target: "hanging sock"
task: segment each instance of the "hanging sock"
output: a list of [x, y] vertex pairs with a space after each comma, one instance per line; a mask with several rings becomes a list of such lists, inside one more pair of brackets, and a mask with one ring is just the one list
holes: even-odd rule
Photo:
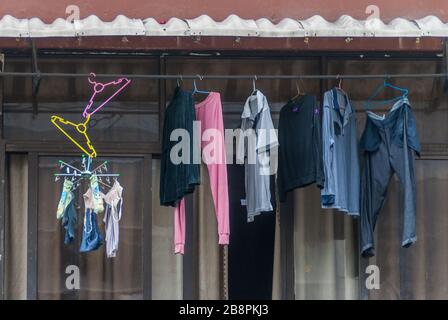
[[107, 257], [116, 257], [118, 249], [119, 241], [119, 222], [121, 218], [122, 214], [122, 209], [123, 199], [122, 195], [123, 191], [123, 188], [116, 179], [114, 184], [107, 194], [103, 196], [106, 206], [105, 214], [103, 220], [105, 224], [105, 231], [106, 251]]
[[72, 192], [69, 192], [69, 196], [71, 199], [63, 214], [62, 219], [62, 226], [64, 227], [65, 231], [64, 243], [66, 244], [70, 244], [73, 240], [75, 236], [75, 229], [77, 222], [77, 216], [75, 207], [74, 202], [74, 196]]
[[98, 226], [96, 213], [91, 209], [86, 209], [84, 220], [83, 232], [82, 236], [82, 240], [80, 248], [80, 252], [87, 252], [95, 250], [99, 248], [103, 244], [103, 240]]
[[96, 175], [92, 175], [90, 178], [90, 187], [92, 194], [92, 208], [94, 212], [98, 214], [103, 212], [104, 210], [104, 205], [102, 196], [99, 187], [98, 179]]
[[72, 194], [71, 190], [73, 186], [73, 182], [72, 181], [68, 179], [64, 179], [64, 182], [60, 198], [57, 209], [57, 219], [61, 219], [63, 217], [64, 213], [69, 205], [73, 198], [73, 194]]

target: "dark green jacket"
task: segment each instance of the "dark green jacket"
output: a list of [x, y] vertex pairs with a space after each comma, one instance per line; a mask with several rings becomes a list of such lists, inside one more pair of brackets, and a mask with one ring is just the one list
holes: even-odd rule
[[[173, 97], [165, 112], [162, 142], [161, 168], [160, 181], [160, 204], [164, 206], [175, 206], [185, 195], [194, 191], [195, 185], [200, 184], [200, 169], [198, 164], [193, 164], [193, 123], [196, 119], [195, 114], [194, 101], [191, 92], [182, 90], [180, 87], [176, 87]], [[171, 132], [176, 129], [184, 129], [188, 132], [191, 142], [187, 145], [190, 151], [190, 161], [187, 163], [174, 164], [170, 158], [170, 152], [173, 146], [179, 143], [179, 141], [170, 141]]]

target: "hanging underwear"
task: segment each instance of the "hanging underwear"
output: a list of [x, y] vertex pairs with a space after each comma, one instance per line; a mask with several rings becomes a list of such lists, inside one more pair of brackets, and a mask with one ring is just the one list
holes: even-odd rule
[[116, 179], [114, 184], [107, 194], [103, 195], [104, 201], [106, 204], [106, 208], [104, 218], [103, 220], [105, 224], [105, 231], [106, 249], [107, 257], [115, 257], [117, 253], [118, 249], [119, 241], [119, 222], [121, 218], [122, 214], [123, 195], [123, 188]]
[[101, 192], [100, 192], [98, 184], [98, 180], [96, 175], [92, 175], [90, 179], [90, 187], [87, 191], [83, 196], [85, 203], [85, 207], [91, 209], [96, 213], [98, 214], [104, 212], [104, 203]]
[[84, 223], [83, 228], [82, 239], [80, 248], [80, 252], [87, 252], [92, 251], [98, 249], [102, 245], [103, 241], [97, 221], [97, 215], [94, 208], [94, 198], [93, 193], [90, 187], [84, 195], [83, 195], [85, 207]]
[[97, 216], [95, 212], [91, 209], [86, 209], [84, 218], [84, 222], [80, 252], [87, 252], [92, 251], [98, 249], [102, 245], [103, 241], [97, 221]]

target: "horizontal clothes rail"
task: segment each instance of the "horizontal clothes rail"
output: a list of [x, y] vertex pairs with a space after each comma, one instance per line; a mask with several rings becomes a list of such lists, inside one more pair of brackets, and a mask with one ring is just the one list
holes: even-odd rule
[[[96, 77], [113, 78], [117, 78], [121, 77], [125, 78], [142, 79], [159, 79], [174, 80], [178, 79], [183, 80], [192, 80], [196, 79], [201, 80], [223, 80], [227, 79], [266, 80], [273, 80], [277, 79], [281, 80], [296, 79], [380, 79], [403, 78], [448, 78], [448, 73], [418, 73], [416, 74], [377, 74], [341, 75], [343, 74], [335, 75], [198, 75], [179, 75], [143, 74], [96, 74]], [[55, 73], [33, 72], [0, 72], [0, 77], [67, 77], [71, 78], [76, 77], [89, 77], [89, 73]]]

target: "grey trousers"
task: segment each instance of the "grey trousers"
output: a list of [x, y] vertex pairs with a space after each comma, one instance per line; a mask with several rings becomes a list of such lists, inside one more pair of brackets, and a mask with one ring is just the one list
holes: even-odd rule
[[[381, 120], [373, 120], [378, 129], [381, 140], [378, 149], [372, 152], [365, 151], [364, 164], [364, 168], [362, 176], [361, 205], [360, 224], [361, 222], [361, 253], [363, 257], [370, 257], [375, 255], [374, 246], [374, 231], [380, 210], [383, 206], [386, 197], [388, 185], [394, 173], [397, 175], [403, 187], [403, 213], [402, 246], [407, 248], [417, 240], [415, 223], [416, 205], [415, 197], [416, 193], [414, 166], [415, 168], [414, 150], [408, 147], [407, 139], [403, 138], [403, 147], [392, 142], [391, 131]], [[404, 125], [404, 137], [406, 137], [406, 125]], [[404, 118], [408, 114], [404, 112]], [[406, 118], [404, 123], [407, 123]]]

